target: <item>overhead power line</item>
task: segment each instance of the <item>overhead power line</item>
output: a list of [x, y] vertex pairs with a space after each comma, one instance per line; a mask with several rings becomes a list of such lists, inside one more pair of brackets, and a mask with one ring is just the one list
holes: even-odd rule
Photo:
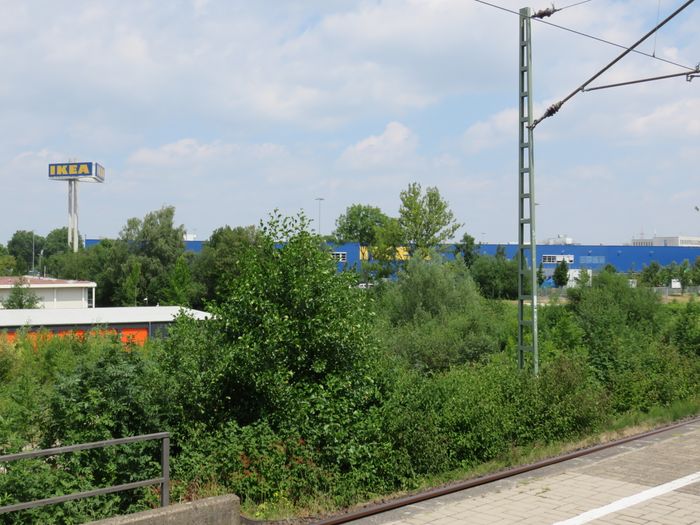
[[[573, 29], [547, 21], [541, 18], [534, 18], [534, 20], [543, 24], [553, 27], [609, 45], [622, 49], [629, 49], [628, 46], [623, 45]], [[633, 52], [637, 54], [679, 67], [684, 68], [692, 72], [695, 68], [685, 65], [635, 49]], [[519, 16], [519, 12], [501, 6], [484, 0], [473, 0], [476, 2], [506, 12]], [[562, 10], [579, 4], [574, 4], [557, 10]]]
[[573, 7], [587, 3], [591, 1], [592, 0], [582, 0], [573, 4], [568, 5], [559, 9], [560, 11]]
[[583, 91], [588, 85], [607, 71], [623, 58], [634, 50], [634, 49], [676, 16], [687, 7], [695, 1], [689, 0], [682, 5], [651, 30], [607, 65], [595, 74], [580, 86], [563, 99], [547, 108], [543, 116], [533, 122], [532, 128], [536, 127], [541, 121], [556, 114], [563, 105], [565, 103], [578, 93]]
[[604, 89], [629, 85], [666, 79], [685, 76], [687, 81], [690, 81], [700, 75], [700, 64], [693, 72], [684, 72], [659, 76], [622, 82], [611, 84], [591, 87], [582, 89], [582, 91], [586, 92]]

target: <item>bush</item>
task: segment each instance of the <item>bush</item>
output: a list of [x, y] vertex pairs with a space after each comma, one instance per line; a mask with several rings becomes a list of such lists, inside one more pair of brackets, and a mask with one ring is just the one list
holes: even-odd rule
[[400, 356], [412, 366], [422, 370], [443, 370], [455, 365], [477, 360], [488, 354], [503, 350], [507, 341], [508, 326], [504, 321], [506, 309], [503, 304], [485, 301], [479, 294], [464, 264], [446, 262], [435, 258], [430, 260], [412, 259], [400, 273], [396, 283], [386, 283], [380, 293], [378, 308], [379, 321], [376, 326], [377, 338], [383, 341], [390, 354]]
[[[11, 401], [3, 409], [2, 442], [16, 452], [28, 444], [41, 448], [88, 442], [162, 430], [159, 413], [158, 386], [149, 384], [147, 350], [138, 347], [125, 348], [117, 338], [90, 334], [76, 337], [20, 337], [15, 347], [16, 361], [11, 382], [4, 386], [0, 400]], [[60, 455], [45, 459], [14, 462], [8, 465], [6, 474], [0, 477], [0, 491], [6, 504], [65, 494], [158, 476], [159, 447], [157, 441]], [[10, 515], [8, 519], [13, 523], [68, 523], [92, 520], [118, 513], [145, 509], [149, 498], [144, 499], [144, 489], [78, 501]]]

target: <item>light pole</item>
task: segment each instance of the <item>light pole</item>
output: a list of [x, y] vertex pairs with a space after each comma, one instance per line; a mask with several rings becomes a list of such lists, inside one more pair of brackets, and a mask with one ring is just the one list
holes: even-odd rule
[[318, 215], [317, 232], [320, 237], [321, 235], [321, 204], [323, 200], [326, 200], [322, 197], [318, 197], [314, 199], [319, 202], [318, 203]]

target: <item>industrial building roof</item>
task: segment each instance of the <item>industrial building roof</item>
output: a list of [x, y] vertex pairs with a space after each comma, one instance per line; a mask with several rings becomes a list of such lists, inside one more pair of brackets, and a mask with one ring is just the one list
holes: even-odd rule
[[210, 319], [211, 313], [175, 306], [156, 306], [154, 307], [117, 307], [95, 308], [45, 309], [26, 309], [20, 310], [0, 309], [0, 328], [27, 326], [106, 325], [144, 323], [160, 323], [171, 322], [181, 313], [199, 320]]

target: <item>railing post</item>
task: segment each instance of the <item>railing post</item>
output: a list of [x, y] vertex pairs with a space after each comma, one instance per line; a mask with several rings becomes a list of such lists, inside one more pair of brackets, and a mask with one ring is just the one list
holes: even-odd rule
[[161, 492], [160, 496], [161, 502], [161, 507], [165, 507], [169, 505], [169, 444], [170, 440], [169, 435], [162, 438], [161, 463], [162, 472], [160, 473], [163, 480], [161, 483]]

